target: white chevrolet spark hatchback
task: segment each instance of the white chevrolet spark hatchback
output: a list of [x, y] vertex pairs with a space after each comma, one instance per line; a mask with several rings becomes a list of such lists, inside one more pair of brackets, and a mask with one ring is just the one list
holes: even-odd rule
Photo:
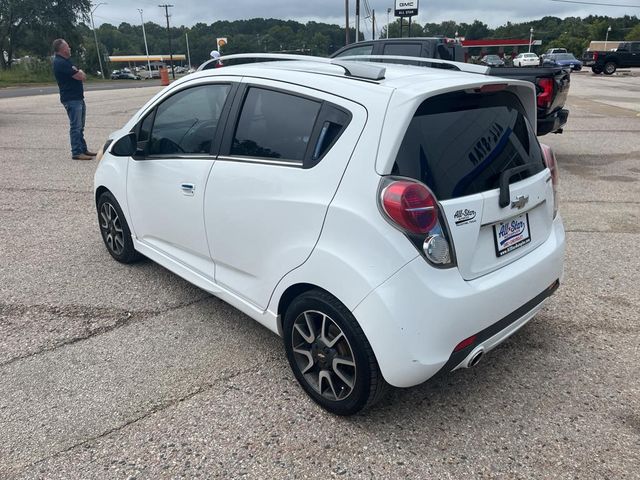
[[259, 62], [196, 72], [162, 90], [105, 143], [94, 181], [99, 227], [109, 254], [125, 264], [144, 255], [232, 305], [283, 337], [286, 354], [296, 379], [312, 399], [331, 412], [348, 416], [376, 402], [388, 384], [401, 388], [416, 385], [443, 371], [472, 366], [485, 354], [529, 321], [558, 286], [562, 276], [565, 236], [556, 203], [557, 172], [553, 152], [536, 140], [535, 93], [531, 84], [449, 69], [308, 58], [304, 60]]

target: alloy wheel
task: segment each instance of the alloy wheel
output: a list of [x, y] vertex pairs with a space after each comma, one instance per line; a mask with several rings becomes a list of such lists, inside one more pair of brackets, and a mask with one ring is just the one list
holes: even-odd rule
[[116, 255], [121, 255], [125, 247], [123, 230], [120, 219], [116, 210], [112, 204], [108, 202], [104, 202], [100, 209], [100, 227], [106, 243], [109, 249]]
[[345, 334], [336, 322], [327, 315], [318, 311], [309, 310], [301, 313], [294, 322], [291, 339], [295, 362], [297, 367], [310, 387], [327, 400], [338, 401], [346, 399], [353, 391], [356, 381], [356, 363], [352, 348]]

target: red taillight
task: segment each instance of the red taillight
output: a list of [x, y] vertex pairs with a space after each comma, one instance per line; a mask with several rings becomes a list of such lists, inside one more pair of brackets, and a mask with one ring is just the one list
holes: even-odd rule
[[542, 108], [546, 108], [550, 107], [552, 102], [553, 96], [553, 79], [549, 78], [540, 78], [537, 83], [541, 90], [537, 96], [537, 101], [538, 107]]
[[557, 196], [557, 189], [559, 182], [559, 170], [557, 164], [555, 155], [552, 149], [548, 146], [544, 144], [541, 144], [544, 162], [547, 167], [550, 170], [554, 197], [554, 219], [557, 212], [558, 207]]
[[476, 336], [475, 335], [466, 339], [461, 342], [454, 348], [454, 352], [457, 352], [471, 345], [475, 342], [476, 338]]
[[399, 180], [391, 183], [383, 190], [381, 202], [384, 210], [388, 217], [405, 230], [417, 234], [425, 234], [431, 231], [438, 222], [438, 213], [437, 200], [431, 191], [424, 184], [408, 181]]
[[596, 61], [598, 60], [598, 52], [596, 51], [597, 52], [593, 52], [593, 60]]

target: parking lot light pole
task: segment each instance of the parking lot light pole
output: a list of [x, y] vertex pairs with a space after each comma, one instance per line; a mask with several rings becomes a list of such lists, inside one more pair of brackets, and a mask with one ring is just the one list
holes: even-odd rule
[[528, 50], [529, 54], [531, 52], [531, 48], [532, 44], [534, 30], [532, 26], [530, 29], [530, 35], [529, 48]]
[[91, 23], [95, 41], [99, 63], [100, 68], [100, 72], [103, 79], [105, 79], [104, 72], [101, 59], [100, 51], [95, 28], [93, 16], [94, 11], [100, 6], [102, 5], [106, 5], [106, 3], [105, 2], [101, 2], [96, 5], [95, 6], [90, 12]]
[[531, 45], [533, 42], [533, 27], [531, 27], [531, 29], [529, 31], [529, 53], [531, 53]]
[[611, 26], [609, 26], [606, 33], [605, 44], [604, 48], [605, 52], [607, 50], [607, 46], [609, 33], [610, 33], [612, 29]]
[[151, 77], [151, 69], [149, 55], [148, 47], [143, 16], [143, 11], [142, 9], [138, 9], [141, 19], [143, 35], [148, 67], [148, 72], [149, 80]]

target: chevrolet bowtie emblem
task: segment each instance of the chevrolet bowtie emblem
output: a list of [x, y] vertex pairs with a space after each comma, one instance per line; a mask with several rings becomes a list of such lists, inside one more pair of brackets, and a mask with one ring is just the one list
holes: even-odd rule
[[511, 208], [514, 208], [521, 209], [527, 204], [529, 200], [529, 196], [520, 196], [516, 198], [516, 200], [511, 202]]

